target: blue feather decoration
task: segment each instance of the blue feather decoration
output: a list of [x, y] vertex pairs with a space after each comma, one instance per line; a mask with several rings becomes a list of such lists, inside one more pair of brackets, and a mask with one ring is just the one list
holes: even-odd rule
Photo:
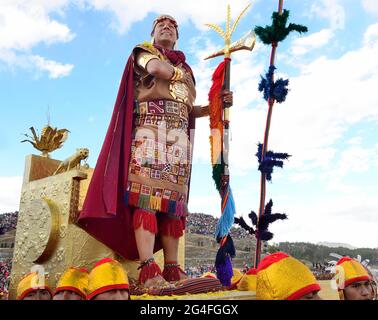
[[226, 190], [226, 194], [228, 191], [228, 198], [226, 204], [226, 205], [218, 222], [216, 228], [216, 237], [222, 237], [226, 236], [229, 232], [234, 222], [234, 218], [236, 211], [235, 206], [235, 202], [233, 196], [232, 191], [229, 185], [228, 185]]
[[258, 170], [265, 174], [268, 181], [271, 181], [274, 168], [274, 167], [278, 167], [282, 168], [284, 164], [282, 160], [287, 160], [290, 156], [289, 154], [285, 153], [276, 153], [272, 151], [268, 151], [265, 153], [265, 157], [263, 161], [262, 158], [262, 145], [260, 142], [258, 145], [258, 151], [256, 154], [259, 164]]
[[284, 102], [288, 93], [288, 89], [287, 87], [289, 83], [288, 79], [285, 80], [281, 78], [274, 82], [273, 77], [275, 69], [276, 69], [274, 65], [271, 65], [268, 72], [266, 73], [265, 77], [261, 76], [261, 80], [258, 87], [258, 91], [263, 92], [264, 99], [268, 102], [269, 98], [274, 99], [278, 103]]

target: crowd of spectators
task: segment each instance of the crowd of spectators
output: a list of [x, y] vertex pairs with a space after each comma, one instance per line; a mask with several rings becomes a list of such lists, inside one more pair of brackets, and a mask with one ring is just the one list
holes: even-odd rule
[[[9, 284], [9, 279], [11, 271], [12, 265], [12, 260], [8, 258], [4, 258], [0, 257], [0, 300], [5, 299], [7, 295], [7, 291]], [[17, 222], [18, 216], [17, 210], [16, 212], [0, 214], [0, 236], [10, 231], [16, 229]]]
[[[205, 214], [201, 213], [190, 213], [188, 217], [186, 226], [187, 232], [192, 233], [211, 236], [214, 236], [218, 219], [210, 215]], [[239, 227], [238, 228], [232, 227], [230, 234], [234, 239], [240, 239], [244, 238], [249, 234], [245, 230]]]
[[18, 216], [18, 212], [16, 210], [16, 212], [0, 214], [0, 235], [1, 235], [7, 232], [16, 228]]
[[202, 264], [204, 265], [193, 266], [185, 268], [185, 271], [189, 277], [193, 278], [194, 277], [199, 277], [205, 273], [207, 272], [216, 273], [215, 268], [213, 264]]
[[315, 264], [313, 261], [312, 266], [310, 269], [318, 281], [319, 280], [331, 280], [333, 279], [335, 275], [334, 273], [330, 271], [329, 266], [327, 263], [323, 264], [316, 262]]
[[4, 259], [0, 261], [0, 300], [6, 296], [8, 290], [9, 284], [10, 273], [11, 271], [12, 263], [11, 259]]

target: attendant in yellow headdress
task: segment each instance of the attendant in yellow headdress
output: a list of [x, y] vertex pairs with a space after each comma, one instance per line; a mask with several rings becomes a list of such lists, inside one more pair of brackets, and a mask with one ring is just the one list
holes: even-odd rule
[[54, 295], [53, 300], [85, 300], [86, 298], [88, 288], [89, 274], [87, 270], [83, 268], [77, 268], [71, 267], [63, 274], [59, 281]]
[[48, 284], [46, 276], [42, 274], [36, 272], [32, 272], [24, 276], [20, 281], [17, 288], [17, 300], [52, 300], [52, 292]]
[[129, 288], [129, 284], [127, 275], [121, 264], [117, 261], [110, 258], [104, 258], [96, 263], [95, 267], [92, 270], [89, 275], [89, 282], [88, 289], [87, 300], [130, 300]]
[[310, 269], [298, 260], [282, 252], [279, 252], [266, 256], [260, 263], [257, 270], [257, 281], [256, 296], [258, 300], [320, 300], [318, 293], [321, 289]]
[[336, 281], [338, 286], [339, 294], [341, 300], [372, 300], [373, 298], [372, 293], [371, 280], [369, 275], [367, 271], [362, 264], [361, 264], [356, 260], [349, 257], [343, 257], [337, 262], [336, 269]]

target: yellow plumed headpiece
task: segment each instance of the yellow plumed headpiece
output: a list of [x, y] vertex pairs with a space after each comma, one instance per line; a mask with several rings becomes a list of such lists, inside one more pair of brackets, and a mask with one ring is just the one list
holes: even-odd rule
[[309, 293], [320, 290], [320, 287], [311, 271], [300, 261], [282, 252], [278, 252], [267, 256], [260, 262], [257, 272], [257, 279], [256, 296], [258, 300], [296, 300]]
[[17, 288], [17, 300], [22, 300], [30, 293], [36, 290], [41, 290], [45, 289], [48, 290], [52, 297], [52, 292], [48, 284], [47, 278], [43, 275], [40, 274], [36, 272], [32, 272], [24, 276], [20, 281]]
[[87, 300], [89, 300], [101, 293], [116, 289], [124, 289], [129, 290], [129, 284], [127, 275], [121, 264], [117, 261], [110, 258], [104, 258], [96, 263], [95, 267], [92, 270], [89, 275], [89, 280]]
[[72, 291], [78, 294], [85, 299], [87, 294], [89, 278], [89, 274], [87, 270], [83, 268], [77, 268], [71, 267], [62, 275], [56, 287], [55, 294], [59, 293], [59, 292], [67, 290]]

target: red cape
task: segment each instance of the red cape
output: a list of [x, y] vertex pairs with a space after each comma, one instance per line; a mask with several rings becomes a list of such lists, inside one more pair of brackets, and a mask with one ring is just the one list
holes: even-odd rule
[[[124, 198], [125, 187], [127, 182], [133, 127], [134, 86], [133, 54], [128, 59], [122, 78], [110, 123], [86, 196], [84, 203], [77, 222], [79, 226], [95, 238], [125, 258], [133, 260], [139, 257], [136, 245], [131, 210], [125, 203]], [[194, 117], [189, 118], [189, 128], [194, 130], [195, 124]], [[155, 244], [154, 252], [161, 249], [161, 244], [158, 238]]]

